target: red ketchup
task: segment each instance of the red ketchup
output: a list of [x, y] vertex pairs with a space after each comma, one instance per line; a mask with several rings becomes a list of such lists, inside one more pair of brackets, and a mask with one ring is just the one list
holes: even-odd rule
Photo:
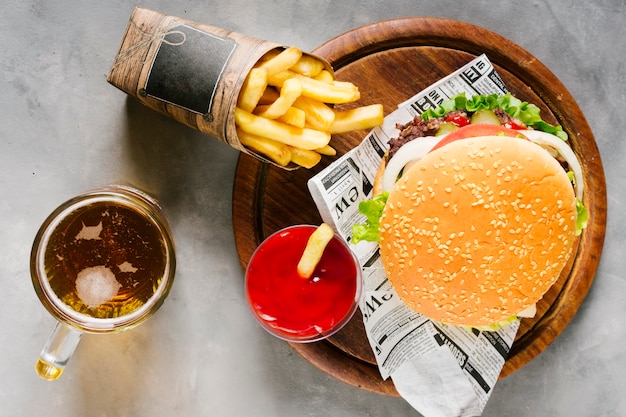
[[361, 268], [356, 258], [344, 242], [336, 236], [327, 245], [313, 275], [307, 280], [297, 274], [297, 265], [308, 241], [316, 226], [301, 225], [286, 228], [275, 233], [262, 242], [251, 258], [246, 273], [246, 291], [249, 304], [256, 318], [265, 329], [279, 338], [294, 342], [310, 342], [325, 338], [336, 332], [348, 322], [356, 310], [361, 291]]

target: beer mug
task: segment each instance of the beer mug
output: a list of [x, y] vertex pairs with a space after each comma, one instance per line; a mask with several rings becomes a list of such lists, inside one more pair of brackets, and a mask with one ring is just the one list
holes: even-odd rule
[[55, 327], [41, 352], [35, 368], [39, 376], [49, 381], [59, 378], [84, 333], [111, 333], [123, 331], [136, 326], [152, 315], [161, 306], [168, 294], [174, 279], [175, 265], [174, 245], [168, 225], [156, 200], [142, 192], [130, 187], [114, 185], [90, 191], [68, 200], [51, 213], [41, 226], [35, 238], [31, 254], [31, 277], [37, 295], [44, 306], [57, 320]]

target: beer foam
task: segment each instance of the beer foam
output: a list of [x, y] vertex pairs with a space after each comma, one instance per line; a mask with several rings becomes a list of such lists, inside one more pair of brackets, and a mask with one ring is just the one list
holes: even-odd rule
[[121, 285], [117, 280], [113, 272], [109, 268], [102, 266], [88, 267], [79, 272], [76, 281], [76, 288], [78, 296], [85, 305], [89, 308], [95, 308], [113, 299], [120, 289]]
[[103, 229], [103, 225], [101, 221], [98, 225], [94, 226], [88, 226], [82, 223], [82, 228], [76, 236], [75, 239], [78, 240], [82, 239], [87, 240], [101, 240], [100, 234]]
[[117, 265], [120, 271], [123, 272], [133, 273], [138, 271], [138, 268], [134, 267], [132, 264], [127, 261], [126, 261], [119, 265]]

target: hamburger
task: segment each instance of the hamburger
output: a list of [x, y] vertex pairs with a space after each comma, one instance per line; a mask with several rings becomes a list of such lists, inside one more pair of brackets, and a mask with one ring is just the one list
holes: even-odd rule
[[389, 142], [390, 147], [376, 175], [373, 199], [360, 203], [360, 211], [366, 215], [366, 222], [353, 227], [353, 243], [363, 240], [377, 241], [386, 275], [399, 296], [407, 306], [433, 320], [446, 324], [493, 330], [521, 317], [533, 317], [535, 305], [556, 281], [572, 252], [577, 236], [585, 225], [587, 214], [582, 203], [583, 183], [580, 165], [567, 143], [567, 136], [561, 127], [545, 123], [539, 116], [539, 108], [507, 94], [503, 96], [458, 96], [398, 127], [400, 134]]

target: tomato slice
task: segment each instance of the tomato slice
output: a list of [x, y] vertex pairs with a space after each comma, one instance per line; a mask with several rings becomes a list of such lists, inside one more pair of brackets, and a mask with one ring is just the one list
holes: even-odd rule
[[459, 115], [455, 115], [457, 116], [449, 116], [445, 118], [445, 122], [451, 123], [459, 127], [463, 127], [469, 125], [470, 123], [470, 118]]
[[439, 148], [457, 140], [474, 137], [489, 136], [495, 136], [518, 137], [526, 138], [520, 131], [499, 125], [483, 123], [471, 124], [460, 128], [450, 133], [431, 149], [431, 153], [434, 150]]

